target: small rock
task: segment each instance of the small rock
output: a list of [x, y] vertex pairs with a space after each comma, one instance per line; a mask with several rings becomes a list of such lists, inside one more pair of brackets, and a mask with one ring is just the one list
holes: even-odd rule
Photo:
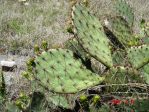
[[17, 68], [17, 65], [15, 61], [1, 61], [0, 64], [2, 68], [2, 71], [14, 71], [14, 68]]
[[24, 5], [27, 6], [29, 5], [29, 2], [25, 2]]
[[20, 2], [26, 2], [28, 0], [17, 0]]
[[109, 24], [109, 22], [106, 18], [104, 21], [105, 26], [108, 26]]

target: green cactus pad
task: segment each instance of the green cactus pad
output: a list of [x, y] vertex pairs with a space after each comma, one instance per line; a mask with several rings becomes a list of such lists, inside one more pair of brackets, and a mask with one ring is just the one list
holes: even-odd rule
[[72, 17], [74, 26], [76, 31], [73, 31], [77, 34], [78, 38], [77, 38], [79, 42], [85, 50], [87, 52], [93, 57], [99, 61], [101, 62], [108, 67], [111, 67], [112, 65], [112, 61], [111, 54], [109, 46], [109, 41], [104, 33], [103, 28], [101, 24], [98, 19], [94, 16], [84, 7], [82, 5], [76, 4], [75, 8], [74, 6], [73, 8]]
[[61, 107], [65, 108], [70, 109], [74, 108], [75, 104], [75, 102], [74, 102], [76, 99], [75, 100], [76, 96], [75, 95], [77, 94], [47, 94], [46, 99], [47, 97], [48, 102], [51, 103], [51, 102], [57, 107]]
[[148, 44], [149, 46], [149, 37], [144, 37], [140, 40], [144, 43], [142, 44]]
[[119, 66], [117, 65], [121, 66], [119, 65], [124, 66], [125, 64], [125, 60], [126, 62], [125, 57], [126, 55], [124, 51], [122, 50], [118, 50], [120, 49], [116, 50], [112, 53], [113, 63], [113, 64]]
[[132, 47], [128, 49], [127, 50], [127, 54], [128, 60], [132, 65], [133, 67], [137, 69], [143, 66], [148, 63], [149, 63], [149, 45], [143, 45], [136, 47]]
[[141, 71], [146, 82], [147, 83], [149, 84], [149, 63], [147, 64], [141, 68]]
[[145, 29], [144, 29], [147, 36], [149, 36], [149, 20], [145, 25]]
[[75, 93], [82, 90], [101, 83], [102, 82], [104, 78], [97, 75], [86, 69], [79, 60], [76, 60], [73, 56], [73, 52], [69, 50], [63, 49], [51, 49], [50, 51], [46, 52], [44, 52], [39, 56], [35, 59], [36, 66], [35, 69], [35, 78], [41, 85], [54, 92], [59, 93]]
[[135, 38], [134, 38], [132, 34], [132, 30], [128, 25], [128, 24], [122, 17], [118, 16], [114, 17], [109, 20], [111, 27], [110, 29], [117, 38], [122, 45], [126, 47], [128, 46], [132, 46], [137, 44], [137, 42]]
[[70, 39], [65, 42], [65, 48], [68, 49], [69, 49], [75, 53], [84, 60], [86, 60], [86, 58], [89, 58], [89, 54], [87, 54], [87, 53], [78, 42], [76, 38], [72, 38], [74, 39]]
[[[45, 97], [48, 102], [49, 105], [49, 102], [51, 106], [52, 105], [54, 107], [61, 107], [69, 109], [74, 107], [74, 103], [71, 102], [74, 100], [75, 100], [75, 94], [63, 94], [65, 95], [61, 94], [54, 93], [47, 91], [47, 90], [46, 88], [39, 84], [36, 80], [32, 80], [31, 83], [32, 83], [31, 86], [33, 92], [34, 90], [34, 93], [40, 93], [45, 96]], [[37, 104], [37, 108], [39, 105], [39, 101]], [[43, 106], [42, 104], [41, 106]]]
[[[18, 107], [18, 105], [17, 107], [13, 101], [8, 101], [5, 103], [4, 110], [7, 112], [21, 112], [21, 111]], [[3, 103], [3, 105], [4, 105], [4, 104]]]
[[114, 6], [117, 13], [124, 18], [126, 18], [124, 19], [128, 22], [129, 26], [132, 26], [134, 21], [134, 15], [133, 10], [128, 3], [124, 0], [115, 0], [114, 2]]

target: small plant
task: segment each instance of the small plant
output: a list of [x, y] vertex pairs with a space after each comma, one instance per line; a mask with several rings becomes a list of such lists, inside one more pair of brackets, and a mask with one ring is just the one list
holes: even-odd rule
[[29, 96], [25, 95], [24, 93], [20, 93], [19, 97], [15, 102], [16, 106], [21, 110], [26, 110], [29, 106], [31, 101], [30, 100]]

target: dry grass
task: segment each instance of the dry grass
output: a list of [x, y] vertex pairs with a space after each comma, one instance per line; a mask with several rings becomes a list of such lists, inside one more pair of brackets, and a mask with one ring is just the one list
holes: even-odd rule
[[46, 39], [50, 44], [55, 43], [60, 43], [66, 40], [68, 36], [68, 35], [65, 28], [65, 24], [67, 17], [68, 8], [68, 4], [69, 3], [64, 0], [29, 0], [27, 1], [28, 5], [25, 5], [21, 3], [17, 0], [1, 0], [0, 3], [0, 25], [1, 23], [0, 30], [0, 46], [5, 48], [10, 51], [14, 50], [31, 49], [33, 44], [36, 43], [40, 43], [42, 39]]

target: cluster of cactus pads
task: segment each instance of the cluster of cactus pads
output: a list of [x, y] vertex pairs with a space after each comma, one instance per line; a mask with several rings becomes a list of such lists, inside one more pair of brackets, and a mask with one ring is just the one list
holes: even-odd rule
[[[125, 84], [130, 82], [141, 83], [145, 81], [145, 83], [149, 84], [149, 43], [146, 42], [142, 43], [142, 37], [136, 39], [133, 33], [132, 27], [134, 20], [134, 16], [132, 8], [123, 0], [115, 0], [114, 4], [117, 11], [117, 17], [109, 17], [109, 15], [107, 19], [110, 25], [105, 26], [82, 4], [76, 3], [72, 9], [72, 23], [74, 30], [74, 38], [67, 41], [64, 48], [48, 49], [48, 45], [46, 41], [43, 41], [42, 45], [42, 49], [36, 45], [35, 50], [36, 55], [27, 62], [27, 71], [22, 74], [32, 81], [33, 86], [33, 90], [36, 91], [35, 82], [38, 86], [37, 89], [42, 93], [46, 92], [49, 93], [45, 95], [47, 101], [51, 102], [57, 106], [60, 106], [66, 108], [70, 108], [70, 102], [73, 102], [67, 100], [73, 100], [73, 101], [77, 99], [72, 98], [78, 93], [82, 91], [98, 85], [100, 86], [101, 83], [105, 84]], [[94, 73], [92, 69], [87, 67], [86, 63], [83, 62], [93, 59], [92, 58], [99, 62], [105, 66], [105, 71], [100, 74]], [[108, 37], [105, 31], [105, 28], [113, 33], [114, 37]], [[121, 47], [115, 47], [117, 43], [123, 46]], [[116, 88], [116, 91], [120, 90], [120, 88]], [[149, 38], [148, 36], [145, 39]], [[116, 43], [113, 41], [117, 41]]]
[[[140, 82], [142, 75], [148, 84], [149, 76], [148, 72], [149, 66], [148, 67], [149, 59], [149, 44], [141, 43], [142, 41], [135, 38], [132, 28], [134, 17], [132, 10], [128, 4], [122, 0], [118, 0], [115, 5], [118, 12], [118, 16], [109, 18], [108, 19], [110, 26], [103, 26], [97, 18], [92, 14], [89, 11], [84, 5], [78, 3], [73, 7], [72, 16], [72, 23], [74, 30], [74, 38], [69, 40], [65, 44], [65, 48], [50, 49], [48, 50], [46, 42], [43, 42], [42, 49], [43, 50], [39, 51], [39, 47], [35, 46], [36, 55], [32, 61], [32, 63], [28, 64], [28, 72], [31, 73], [34, 79], [42, 89], [49, 91], [49, 94], [58, 95], [62, 98], [66, 99], [65, 95], [78, 93], [83, 90], [98, 85], [102, 82], [109, 83], [117, 83], [115, 84], [127, 83], [131, 81]], [[87, 68], [88, 65], [84, 65], [82, 61], [86, 61], [86, 59], [90, 59], [93, 58], [101, 63], [105, 66], [107, 70], [102, 75], [94, 73], [92, 70]], [[104, 27], [111, 31], [115, 36], [114, 38], [124, 47], [121, 48], [115, 47], [114, 43], [109, 39], [104, 31]], [[64, 102], [65, 100], [56, 99], [51, 101], [56, 103], [55, 104], [60, 106], [67, 107], [67, 106], [62, 105], [62, 101]], [[59, 95], [63, 93], [64, 95]], [[129, 13], [128, 15], [127, 10]]]

